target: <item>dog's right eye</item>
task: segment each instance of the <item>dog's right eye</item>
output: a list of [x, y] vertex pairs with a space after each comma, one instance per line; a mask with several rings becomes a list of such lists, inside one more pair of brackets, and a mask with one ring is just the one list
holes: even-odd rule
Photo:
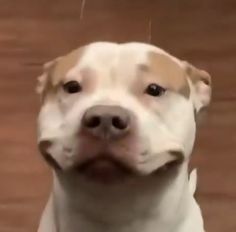
[[145, 92], [150, 95], [155, 97], [159, 97], [163, 95], [166, 91], [166, 89], [154, 83], [150, 84], [146, 89]]
[[77, 81], [70, 81], [66, 83], [63, 85], [63, 87], [64, 91], [71, 94], [76, 93], [81, 91], [82, 89], [80, 85]]

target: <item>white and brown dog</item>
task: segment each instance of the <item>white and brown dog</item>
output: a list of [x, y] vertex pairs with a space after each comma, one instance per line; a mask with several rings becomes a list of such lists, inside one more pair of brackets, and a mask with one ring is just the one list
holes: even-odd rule
[[43, 74], [39, 79], [38, 91], [41, 95], [42, 105], [39, 117], [39, 132], [38, 139], [40, 151], [48, 162], [53, 168], [53, 189], [49, 200], [42, 217], [38, 232], [203, 232], [204, 228], [200, 209], [194, 198], [194, 194], [196, 182], [196, 172], [192, 174], [189, 180], [188, 165], [195, 138], [197, 113], [203, 108], [209, 104], [211, 95], [211, 83], [209, 74], [196, 68], [189, 64], [174, 57], [162, 50], [154, 46], [140, 43], [130, 43], [120, 44], [104, 42], [90, 44], [76, 50], [45, 65]]

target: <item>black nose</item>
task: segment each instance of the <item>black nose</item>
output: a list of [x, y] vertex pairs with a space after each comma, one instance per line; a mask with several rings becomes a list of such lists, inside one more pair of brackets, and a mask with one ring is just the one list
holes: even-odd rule
[[84, 130], [90, 134], [97, 137], [102, 138], [116, 138], [120, 137], [124, 135], [129, 131], [130, 127], [130, 116], [129, 111], [121, 107], [117, 106], [106, 106], [98, 105], [88, 109], [84, 114], [82, 121], [82, 125]]

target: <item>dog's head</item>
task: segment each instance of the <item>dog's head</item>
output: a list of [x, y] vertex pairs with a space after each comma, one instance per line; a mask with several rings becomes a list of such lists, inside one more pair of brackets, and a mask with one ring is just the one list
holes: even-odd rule
[[107, 179], [126, 175], [130, 172], [142, 175], [147, 175], [172, 162], [187, 160], [192, 150], [195, 138], [196, 120], [198, 112], [209, 104], [211, 93], [211, 82], [209, 74], [196, 68], [191, 65], [172, 56], [160, 49], [150, 45], [138, 43], [117, 44], [101, 42], [87, 45], [44, 65], [44, 72], [39, 79], [38, 91], [41, 96], [41, 110], [39, 116], [39, 135], [38, 139], [40, 150], [45, 157], [56, 169], [61, 171], [76, 170], [82, 175], [103, 179]]

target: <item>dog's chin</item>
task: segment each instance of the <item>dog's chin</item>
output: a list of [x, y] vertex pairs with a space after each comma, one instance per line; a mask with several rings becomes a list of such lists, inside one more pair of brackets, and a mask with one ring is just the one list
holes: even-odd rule
[[134, 176], [134, 173], [131, 168], [128, 167], [124, 164], [112, 158], [102, 157], [94, 159], [90, 160], [89, 160], [75, 167], [76, 171], [84, 178], [88, 181], [93, 182], [104, 184], [116, 184], [126, 180]]

